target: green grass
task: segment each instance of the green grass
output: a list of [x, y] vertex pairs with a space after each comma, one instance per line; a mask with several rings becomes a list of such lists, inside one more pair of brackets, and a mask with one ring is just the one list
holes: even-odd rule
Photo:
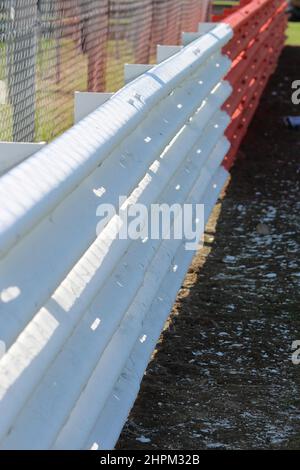
[[223, 7], [231, 6], [235, 6], [240, 2], [237, 0], [214, 0], [213, 3], [213, 5], [220, 6], [225, 6]]
[[[75, 42], [70, 39], [61, 39], [59, 44], [61, 60], [59, 65], [57, 61], [56, 51], [58, 46], [54, 40], [48, 39], [42, 39], [39, 44], [36, 67], [36, 98], [35, 121], [35, 141], [49, 141], [73, 125], [74, 91], [85, 91], [88, 87], [87, 79], [88, 75], [88, 60], [87, 55], [78, 53]], [[125, 40], [113, 40], [108, 42], [108, 57], [106, 67], [106, 89], [112, 92], [117, 91], [124, 83], [123, 63], [134, 63], [135, 54], [133, 45]], [[12, 140], [12, 106], [8, 101], [4, 104], [0, 104], [0, 140]], [[0, 43], [0, 80], [6, 82], [7, 73], [5, 44]], [[59, 75], [59, 79], [55, 78]]]
[[287, 32], [287, 36], [286, 45], [299, 46], [300, 46], [300, 22], [289, 22]]
[[135, 63], [135, 56], [133, 47], [130, 41], [122, 40], [109, 40], [107, 47], [107, 57], [105, 81], [106, 87], [107, 92], [114, 92], [120, 89], [124, 84], [124, 63]]
[[[35, 127], [35, 141], [50, 141], [59, 134], [72, 126], [73, 122], [74, 94], [74, 90], [83, 91], [87, 90], [87, 56], [82, 54], [77, 53], [76, 46], [73, 40], [60, 39], [60, 48], [61, 62], [58, 66], [56, 53], [57, 43], [53, 40], [46, 39], [39, 42], [39, 47], [36, 66], [36, 92]], [[12, 107], [7, 99], [5, 104], [0, 103], [0, 140], [12, 140]], [[0, 80], [7, 82], [6, 54], [5, 45], [0, 42]], [[58, 71], [59, 73], [59, 80], [56, 79]], [[67, 63], [69, 67], [64, 66]]]

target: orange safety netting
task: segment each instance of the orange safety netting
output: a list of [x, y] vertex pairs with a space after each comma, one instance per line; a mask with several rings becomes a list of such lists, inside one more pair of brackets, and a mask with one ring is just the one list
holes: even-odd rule
[[72, 125], [73, 119], [74, 91], [115, 91], [124, 84], [123, 69], [124, 63], [154, 63], [157, 44], [176, 44], [180, 42], [181, 31], [195, 31], [199, 22], [208, 19], [210, 0], [0, 0], [0, 140], [15, 141], [48, 141]]

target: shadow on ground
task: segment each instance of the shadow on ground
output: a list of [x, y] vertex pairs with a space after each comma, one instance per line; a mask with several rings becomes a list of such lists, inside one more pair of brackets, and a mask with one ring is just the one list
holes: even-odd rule
[[268, 87], [241, 149], [239, 162], [232, 172], [232, 178], [224, 199], [216, 206], [207, 228], [204, 247], [195, 258], [180, 292], [171, 317], [158, 345], [156, 354], [149, 366], [141, 387], [141, 391], [118, 443], [118, 449], [300, 448], [300, 365], [293, 365], [291, 358], [291, 345], [294, 340], [300, 340], [299, 289], [300, 276], [298, 231], [299, 225], [300, 132], [287, 129], [283, 122], [283, 116], [291, 114], [300, 114], [300, 108], [291, 104], [291, 82], [299, 78], [300, 48], [286, 47], [280, 60], [279, 66]]

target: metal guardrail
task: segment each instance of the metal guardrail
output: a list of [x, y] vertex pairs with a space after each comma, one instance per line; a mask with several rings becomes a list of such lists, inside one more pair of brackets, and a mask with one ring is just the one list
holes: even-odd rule
[[117, 207], [119, 195], [126, 195], [128, 204], [143, 203], [147, 208], [153, 203], [204, 203], [206, 221], [228, 175], [221, 163], [230, 146], [224, 134], [230, 118], [221, 108], [231, 92], [231, 87], [223, 78], [229, 70], [231, 61], [220, 52], [232, 36], [231, 26], [219, 24], [164, 61], [140, 76], [112, 96], [105, 96], [106, 102], [57, 139], [0, 177], [0, 198], [2, 202], [0, 225], [0, 340], [5, 351], [0, 361], [0, 448], [76, 448], [112, 448], [138, 392], [139, 384], [165, 320], [171, 308], [194, 252], [185, 250], [185, 240], [123, 240], [115, 237], [118, 231], [118, 216], [112, 216], [97, 237], [96, 232], [98, 204], [110, 203]]
[[283, 0], [243, 0], [239, 6], [225, 11], [223, 15], [213, 17], [218, 21], [223, 21], [233, 28], [234, 35], [229, 44], [225, 46], [224, 51], [232, 61], [232, 66], [227, 78], [234, 90], [224, 107], [231, 117], [231, 122], [226, 132], [227, 137], [231, 143], [231, 148], [224, 162], [225, 168], [230, 169], [234, 162], [241, 142], [246, 133], [250, 123], [259, 103], [260, 98], [271, 75], [274, 71], [280, 54], [284, 45], [287, 20], [286, 10], [287, 2]]
[[[125, 67], [125, 78], [132, 81], [115, 94], [77, 95], [77, 124], [49, 145], [22, 148], [14, 144], [6, 152], [12, 152], [13, 161], [2, 160], [0, 183], [1, 214], [0, 219], [0, 349], [4, 350], [0, 362], [0, 448], [112, 448], [138, 392], [140, 381], [194, 252], [185, 250], [185, 240], [123, 240], [116, 237], [119, 229], [118, 216], [111, 216], [97, 237], [97, 206], [108, 202], [117, 208], [119, 195], [126, 195], [126, 204], [142, 203], [147, 207], [154, 203], [204, 203], [206, 221], [228, 174], [227, 170], [231, 165], [283, 45], [286, 20], [284, 13], [285, 3], [280, 0], [254, 0], [225, 18], [225, 23], [200, 25], [198, 33], [183, 34], [184, 48], [171, 46], [157, 49], [159, 65], [151, 68], [138, 65]], [[80, 120], [93, 109], [93, 100], [101, 106]], [[39, 147], [33, 156], [26, 158]]]

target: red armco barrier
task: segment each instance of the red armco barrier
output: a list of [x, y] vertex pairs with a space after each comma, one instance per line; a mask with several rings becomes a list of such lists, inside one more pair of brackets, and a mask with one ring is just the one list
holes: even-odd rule
[[232, 66], [226, 78], [233, 87], [233, 92], [224, 105], [224, 109], [231, 115], [231, 122], [227, 129], [226, 134], [231, 143], [231, 148], [224, 160], [223, 164], [226, 169], [230, 169], [234, 162], [241, 142], [247, 131], [249, 125], [259, 103], [260, 98], [268, 81], [270, 76], [274, 71], [285, 40], [285, 31], [287, 20], [285, 12], [287, 4], [285, 0], [243, 0], [239, 6], [224, 11], [222, 15], [213, 16], [214, 21], [222, 21], [233, 27], [234, 37], [222, 51], [232, 60]]

